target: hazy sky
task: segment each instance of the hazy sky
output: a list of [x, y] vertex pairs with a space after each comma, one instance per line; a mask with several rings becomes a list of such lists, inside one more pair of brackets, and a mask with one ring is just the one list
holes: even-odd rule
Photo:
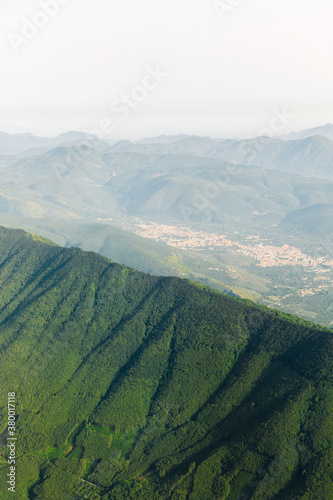
[[1, 4], [0, 28], [1, 32], [0, 53], [1, 57], [0, 128], [9, 131], [28, 131], [41, 135], [53, 135], [72, 129], [89, 131], [93, 129], [108, 138], [139, 138], [151, 135], [185, 133], [226, 137], [256, 135], [270, 124], [277, 111], [291, 114], [281, 133], [333, 122], [333, 29], [333, 3], [329, 0], [80, 0], [4, 0]]

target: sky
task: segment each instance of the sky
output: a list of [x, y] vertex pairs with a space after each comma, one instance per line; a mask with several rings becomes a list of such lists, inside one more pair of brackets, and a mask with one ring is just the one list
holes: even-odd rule
[[333, 32], [332, 27], [333, 3], [329, 0], [42, 0], [1, 1], [0, 34], [1, 77], [0, 82], [0, 129], [9, 132], [29, 132], [43, 136], [53, 136], [69, 130], [79, 130], [93, 133], [107, 139], [136, 139], [163, 134], [178, 134], [183, 133], [217, 137], [247, 137], [259, 135], [277, 135], [333, 122], [333, 66], [332, 62]]

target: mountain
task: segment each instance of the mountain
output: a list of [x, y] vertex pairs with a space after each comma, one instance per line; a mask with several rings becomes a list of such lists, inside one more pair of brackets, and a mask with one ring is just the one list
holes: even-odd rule
[[252, 163], [269, 168], [272, 168], [305, 177], [314, 177], [328, 179], [333, 179], [333, 142], [325, 137], [319, 136], [315, 136], [304, 139], [292, 141], [288, 141], [267, 146], [256, 156]]
[[8, 155], [15, 154], [24, 150], [40, 146], [42, 139], [31, 134], [27, 133], [13, 134], [9, 134], [5, 132], [0, 132], [0, 154], [4, 155]]
[[302, 234], [306, 234], [310, 237], [316, 236], [324, 239], [331, 236], [333, 224], [333, 203], [318, 203], [305, 208], [300, 209], [289, 212], [283, 221], [282, 226], [286, 230], [297, 232], [301, 232]]
[[5, 132], [0, 132], [0, 155], [21, 155], [19, 154], [30, 155], [45, 152], [60, 145], [73, 145], [86, 144], [92, 146], [97, 149], [104, 149], [109, 147], [110, 143], [102, 141], [92, 134], [82, 132], [72, 131], [70, 132], [63, 133], [54, 138], [47, 138], [35, 136], [31, 134], [9, 134]]
[[108, 148], [104, 153], [109, 154], [157, 155], [163, 158], [173, 158], [181, 156], [191, 158], [197, 157], [203, 161], [209, 158], [212, 162], [218, 160], [235, 164], [274, 169], [297, 175], [327, 179], [333, 180], [333, 142], [324, 136], [317, 135], [306, 138], [294, 140], [283, 140], [276, 138], [260, 137], [239, 141], [231, 139], [227, 140], [216, 140], [208, 138], [188, 137], [169, 143], [133, 143], [129, 141], [122, 141]]
[[[39, 216], [64, 219], [75, 218], [92, 222], [99, 218], [122, 217], [125, 213], [132, 217], [147, 217], [167, 221], [189, 222], [197, 224], [209, 223], [228, 224], [251, 222], [256, 218], [253, 213], [266, 213], [267, 225], [280, 222], [289, 211], [316, 203], [333, 201], [332, 183], [321, 179], [311, 180], [272, 169], [232, 163], [224, 160], [187, 154], [149, 154], [130, 152], [99, 151], [89, 146], [59, 146], [45, 153], [27, 157], [9, 164], [7, 159], [3, 164], [0, 196], [2, 207], [1, 211], [18, 215]], [[304, 145], [300, 145], [295, 154], [306, 156]], [[256, 163], [267, 164], [264, 155], [261, 162], [257, 158]], [[281, 159], [282, 167], [288, 171], [287, 164]], [[275, 157], [274, 146], [270, 145], [270, 151]], [[287, 144], [279, 141], [278, 146]]]
[[6, 156], [10, 155], [25, 158], [43, 154], [59, 146], [76, 147], [84, 145], [106, 154], [122, 154], [157, 155], [161, 157], [171, 155], [182, 155], [212, 158], [239, 164], [257, 166], [282, 170], [299, 175], [332, 179], [333, 143], [333, 125], [328, 125], [278, 138], [259, 137], [244, 140], [228, 139], [218, 139], [206, 137], [180, 135], [176, 136], [163, 136], [145, 139], [135, 142], [124, 140], [117, 143], [112, 143], [101, 140], [91, 134], [80, 132], [68, 132], [53, 138], [47, 138], [37, 137], [30, 134], [8, 134], [0, 131], [0, 155]]
[[168, 144], [189, 137], [187, 134], [180, 134], [178, 135], [162, 135], [155, 137], [146, 138], [136, 141], [135, 142], [143, 144], [155, 144], [153, 143], [162, 144]]
[[161, 155], [172, 154], [183, 154], [190, 155], [209, 156], [209, 153], [220, 146], [220, 141], [212, 139], [208, 137], [189, 136], [181, 137], [182, 138], [178, 138], [171, 142], [167, 142], [165, 138], [163, 138], [161, 143], [154, 141], [151, 143], [144, 141], [136, 142], [136, 143], [128, 141], [121, 141], [110, 147], [108, 151], [114, 153], [122, 153], [157, 154]]
[[[187, 137], [168, 144], [141, 144], [124, 141], [102, 150], [89, 144], [73, 145], [69, 146], [65, 143], [42, 153], [31, 154], [20, 159], [14, 156], [0, 156], [1, 174], [0, 211], [19, 215], [84, 219], [92, 223], [98, 218], [107, 218], [124, 215], [154, 218], [170, 221], [189, 222], [199, 224], [236, 224], [252, 223], [255, 218], [252, 213], [265, 213], [268, 226], [279, 223], [291, 210], [302, 209], [317, 203], [331, 203], [333, 199], [332, 184], [325, 179], [333, 178], [333, 142], [319, 136], [296, 141], [285, 141], [270, 139], [259, 147], [255, 140], [241, 142], [233, 140], [219, 142], [209, 138]], [[65, 138], [74, 139], [78, 135], [70, 132]]]
[[[333, 201], [332, 182], [319, 179], [309, 179], [274, 170], [233, 164], [229, 162], [220, 160], [181, 155], [154, 156], [140, 155], [131, 156], [131, 163], [119, 169], [120, 162], [126, 157], [122, 154], [122, 158], [115, 158], [119, 168], [112, 165], [116, 173], [104, 186], [118, 195], [118, 206], [130, 214], [141, 217], [158, 218], [162, 220], [197, 223], [233, 224], [236, 230], [238, 223], [243, 225], [245, 221], [254, 221], [253, 212], [267, 213], [267, 225], [278, 222], [291, 210], [313, 203], [322, 201], [329, 202]], [[106, 155], [103, 160], [111, 166], [109, 160], [110, 156]]]
[[287, 135], [281, 136], [278, 138], [285, 140], [295, 140], [307, 138], [312, 136], [319, 135], [327, 138], [331, 140], [333, 140], [333, 125], [329, 123], [325, 124], [327, 125], [324, 125], [316, 127], [303, 130], [299, 132], [293, 132]]
[[328, 138], [319, 134], [313, 136], [284, 140], [280, 138], [258, 137], [252, 139], [240, 140], [229, 139], [222, 140], [192, 136], [182, 138], [170, 143], [145, 142], [135, 143], [128, 141], [122, 141], [108, 148], [105, 152], [122, 154], [155, 155], [170, 157], [174, 155], [186, 155], [194, 157], [207, 158], [244, 165], [273, 169], [307, 177], [313, 177], [333, 180], [333, 142]]
[[333, 142], [329, 139], [319, 135], [309, 137], [292, 140], [282, 140], [274, 138], [262, 137], [239, 141], [226, 141], [217, 149], [208, 153], [209, 156], [244, 165], [258, 166], [269, 169], [274, 169], [306, 177], [313, 177], [333, 180]]
[[8, 490], [7, 395], [15, 393], [17, 448], [15, 445], [16, 496], [23, 500], [78, 500], [84, 498], [111, 500], [185, 499], [202, 500], [247, 498], [265, 500], [317, 499], [326, 500], [333, 497], [333, 376], [333, 332], [300, 319], [221, 294], [180, 279], [153, 277], [114, 263], [99, 255], [74, 248], [64, 249], [31, 234], [2, 228], [0, 232], [0, 304], [1, 422], [0, 493], [2, 499], [13, 498]]

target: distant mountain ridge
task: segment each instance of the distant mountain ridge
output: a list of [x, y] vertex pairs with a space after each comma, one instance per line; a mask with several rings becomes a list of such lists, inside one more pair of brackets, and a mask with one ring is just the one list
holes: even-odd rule
[[283, 171], [305, 177], [312, 177], [333, 180], [333, 142], [329, 139], [319, 135], [300, 139], [280, 141], [275, 139], [259, 141], [255, 139], [234, 144], [227, 148], [222, 147], [214, 156], [222, 157], [229, 161], [233, 161], [238, 163]]
[[73, 145], [83, 143], [87, 143], [92, 145], [96, 148], [103, 147], [105, 148], [109, 146], [109, 143], [105, 143], [92, 134], [73, 131], [63, 133], [54, 138], [48, 138], [35, 136], [31, 134], [10, 134], [0, 131], [0, 155], [31, 154], [30, 150], [37, 152], [45, 152], [59, 145]]
[[122, 141], [108, 148], [107, 153], [120, 154], [141, 154], [172, 155], [188, 155], [227, 161], [240, 165], [260, 166], [264, 168], [274, 169], [308, 177], [314, 177], [333, 180], [333, 141], [321, 135], [314, 135], [304, 138], [286, 139], [262, 137], [244, 140], [220, 140], [198, 137], [187, 137], [171, 142], [157, 143]]
[[161, 136], [133, 142], [126, 140], [111, 144], [90, 134], [79, 132], [69, 132], [61, 134], [55, 138], [47, 138], [37, 137], [30, 134], [17, 134], [11, 135], [0, 131], [0, 155], [17, 155], [21, 157], [42, 154], [59, 146], [77, 146], [84, 144], [104, 153], [123, 154], [156, 154], [161, 156], [166, 155], [194, 155], [200, 157], [206, 157], [230, 161], [234, 163], [272, 168], [306, 176], [333, 179], [333, 125], [327, 125], [284, 136], [271, 138], [261, 137], [243, 140], [229, 139], [220, 139], [182, 134], [175, 136]]
[[313, 136], [318, 135], [320, 135], [327, 138], [331, 140], [333, 140], [333, 125], [330, 123], [325, 124], [327, 125], [323, 125], [312, 128], [306, 129], [299, 132], [290, 132], [292, 133], [286, 135], [280, 136], [280, 139], [295, 140], [302, 139]]

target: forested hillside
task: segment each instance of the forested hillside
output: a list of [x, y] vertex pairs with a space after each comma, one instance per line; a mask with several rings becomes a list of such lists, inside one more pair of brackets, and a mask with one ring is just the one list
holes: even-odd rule
[[179, 278], [154, 277], [114, 263], [102, 256], [75, 248], [63, 248], [22, 231], [0, 228], [0, 331], [1, 401], [0, 499], [14, 498], [7, 488], [7, 393], [16, 392], [17, 430], [17, 477], [16, 498], [35, 500], [128, 500], [132, 499], [213, 500], [277, 499], [327, 500], [333, 497], [333, 332], [295, 317], [218, 293]]

